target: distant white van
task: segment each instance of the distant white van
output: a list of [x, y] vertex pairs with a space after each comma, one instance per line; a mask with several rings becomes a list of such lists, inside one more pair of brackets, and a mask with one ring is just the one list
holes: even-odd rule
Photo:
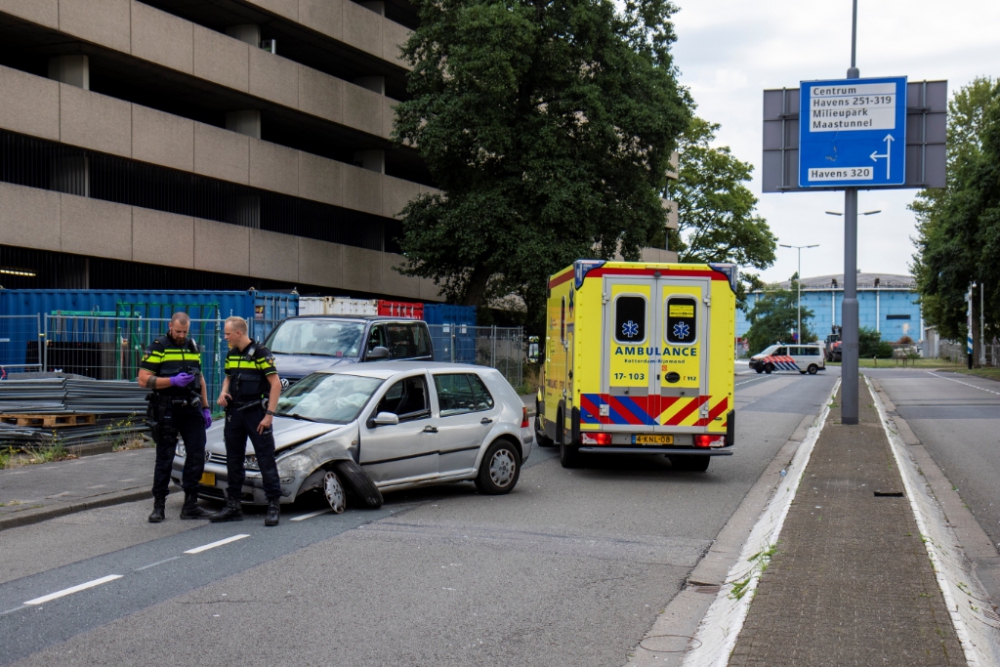
[[793, 345], [780, 343], [770, 346], [760, 353], [751, 357], [749, 367], [759, 373], [771, 373], [775, 371], [797, 371], [802, 374], [815, 374], [820, 370], [825, 370], [825, 358], [823, 346], [819, 344], [811, 344]]

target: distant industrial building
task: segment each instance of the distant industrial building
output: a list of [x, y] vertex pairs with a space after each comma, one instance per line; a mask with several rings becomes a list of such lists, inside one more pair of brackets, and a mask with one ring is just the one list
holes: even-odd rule
[[[868, 273], [858, 273], [857, 280], [859, 311], [859, 326], [875, 329], [881, 333], [882, 341], [895, 342], [905, 335], [917, 342], [923, 339], [922, 314], [914, 279], [907, 275]], [[842, 325], [843, 274], [836, 274], [802, 279], [802, 310], [812, 310], [813, 316], [803, 320], [805, 326], [822, 340], [830, 333], [832, 325]], [[737, 310], [737, 336], [743, 338], [751, 325], [744, 311]], [[762, 292], [754, 292], [748, 297], [747, 311], [751, 310]], [[783, 289], [794, 289], [790, 280], [778, 284]]]

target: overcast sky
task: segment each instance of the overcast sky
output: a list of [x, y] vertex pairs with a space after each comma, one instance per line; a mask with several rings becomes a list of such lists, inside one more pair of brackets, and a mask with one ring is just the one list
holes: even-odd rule
[[[762, 151], [762, 90], [784, 87], [797, 88], [802, 80], [845, 78], [850, 62], [852, 0], [767, 0], [675, 0], [681, 10], [674, 16], [678, 39], [674, 49], [682, 84], [690, 89], [698, 105], [697, 115], [721, 125], [717, 145], [728, 145], [736, 157], [755, 166], [755, 179], [749, 186], [759, 200], [758, 209], [780, 242], [792, 245], [820, 244], [819, 248], [802, 250], [802, 273], [805, 277], [843, 273], [843, 219], [825, 214], [824, 210], [843, 211], [844, 193], [762, 193], [759, 177]], [[857, 62], [861, 77], [907, 76], [910, 81], [948, 80], [949, 96], [978, 76], [1000, 77], [1000, 0], [953, 0], [949, 2], [922, 0], [859, 0]], [[907, 208], [917, 190], [859, 191], [859, 212], [881, 209], [881, 214], [859, 217], [858, 268], [866, 272], [906, 274], [914, 251], [915, 218]], [[778, 247], [776, 263], [761, 274], [768, 283], [787, 279], [796, 271], [797, 251]]]

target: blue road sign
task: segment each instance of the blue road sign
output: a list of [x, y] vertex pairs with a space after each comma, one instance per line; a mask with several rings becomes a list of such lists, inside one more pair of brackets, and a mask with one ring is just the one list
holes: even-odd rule
[[799, 138], [799, 187], [860, 187], [899, 186], [905, 183], [906, 115], [907, 77], [876, 78], [801, 82]]

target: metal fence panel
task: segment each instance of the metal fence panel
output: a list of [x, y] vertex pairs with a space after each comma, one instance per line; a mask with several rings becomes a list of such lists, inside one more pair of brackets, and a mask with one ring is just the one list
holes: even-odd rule
[[[47, 371], [59, 371], [104, 380], [136, 380], [138, 373], [138, 366], [146, 349], [153, 340], [167, 331], [169, 319], [99, 316], [67, 316], [45, 315], [41, 338], [44, 342], [37, 368]], [[436, 361], [477, 364], [497, 368], [514, 387], [520, 386], [524, 379], [524, 367], [527, 361], [523, 329], [519, 327], [478, 327], [446, 324], [430, 326]], [[224, 319], [206, 320], [191, 319], [189, 334], [201, 347], [202, 367], [210, 402], [219, 394], [224, 376], [224, 362], [228, 347], [223, 337]]]
[[[43, 357], [43, 369], [50, 372], [59, 371], [104, 380], [135, 380], [138, 375], [139, 362], [153, 340], [167, 332], [170, 319], [155, 319], [122, 317], [52, 316], [45, 315]], [[189, 336], [195, 340], [201, 349], [202, 368], [210, 403], [221, 388], [224, 372], [224, 360], [228, 347], [223, 337], [223, 319], [199, 320], [191, 319]]]
[[11, 372], [36, 371], [41, 369], [41, 361], [38, 354], [39, 341], [42, 333], [40, 315], [1, 315], [0, 320], [0, 380]]
[[524, 376], [524, 366], [527, 361], [523, 327], [481, 327], [462, 324], [429, 325], [433, 343], [435, 361], [474, 364], [488, 366], [498, 369], [515, 388], [522, 384]]

